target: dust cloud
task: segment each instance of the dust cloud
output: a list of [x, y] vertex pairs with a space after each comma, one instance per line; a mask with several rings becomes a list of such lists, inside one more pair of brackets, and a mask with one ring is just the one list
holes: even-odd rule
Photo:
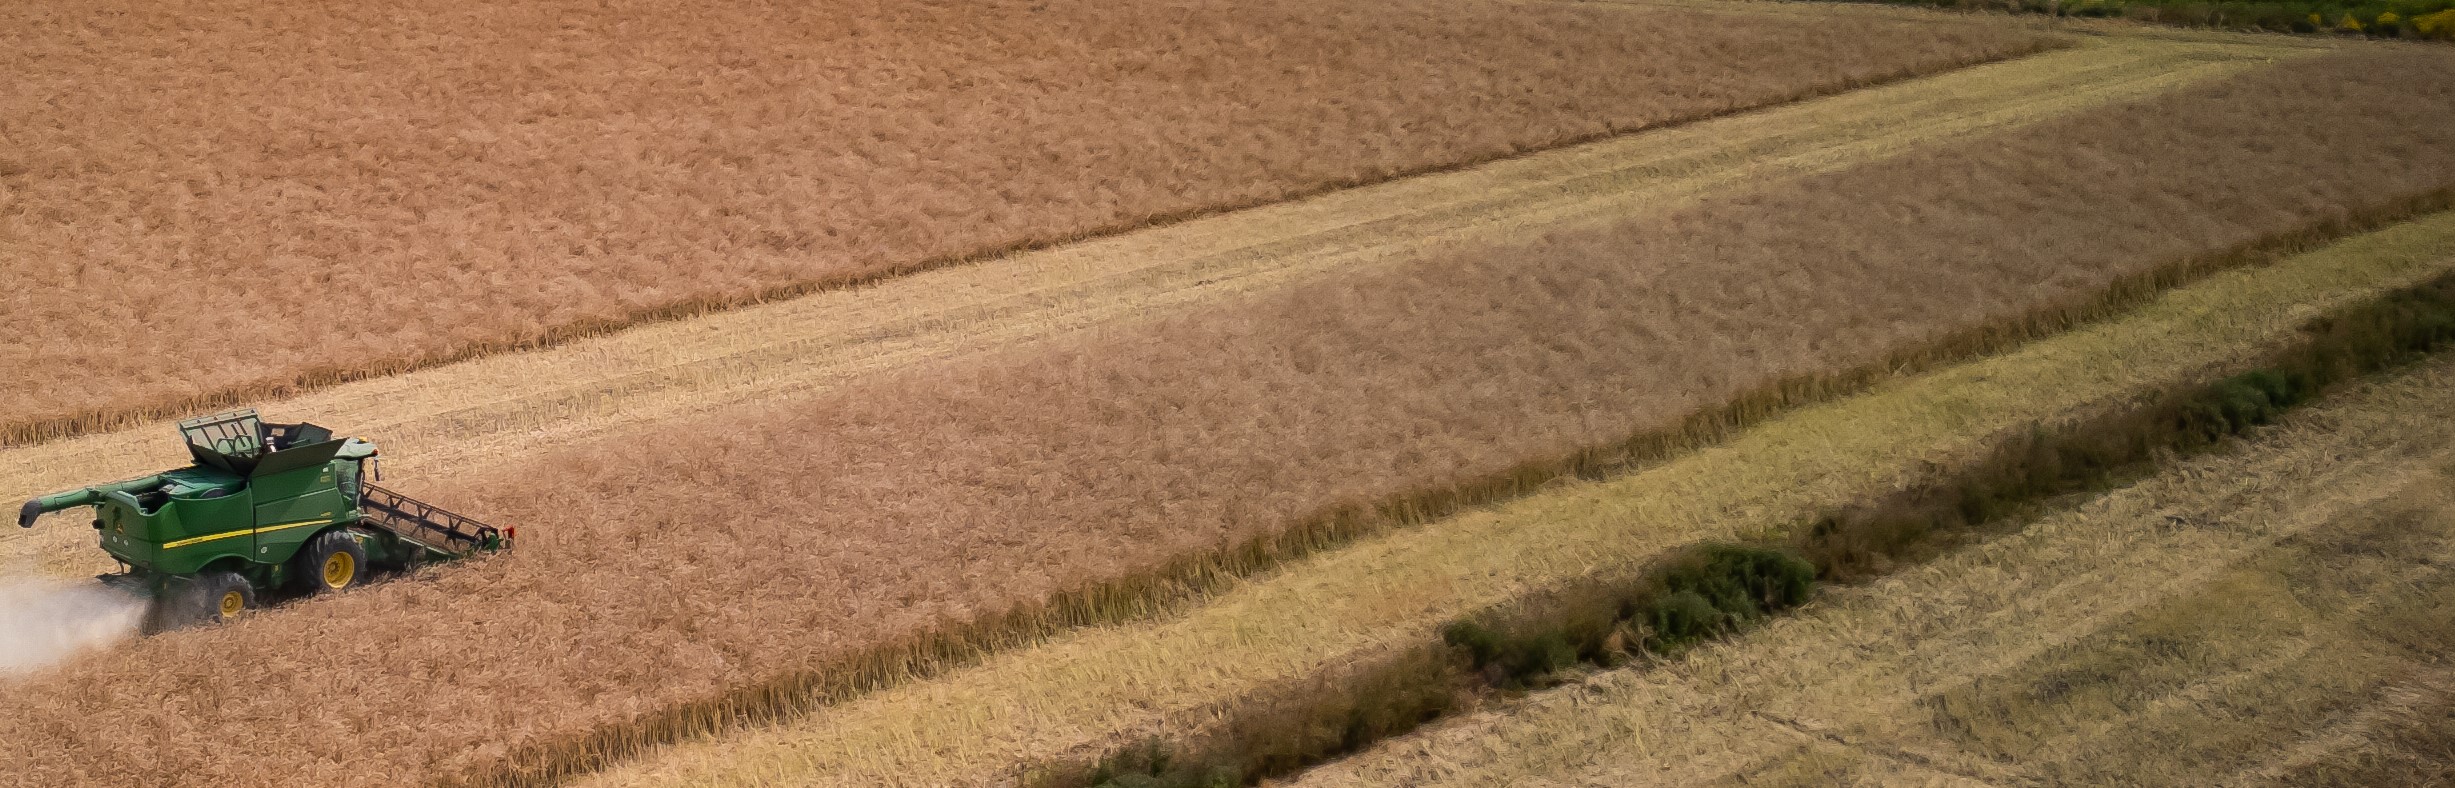
[[142, 598], [95, 583], [0, 576], [0, 679], [40, 669], [87, 649], [100, 647], [136, 634], [145, 608]]

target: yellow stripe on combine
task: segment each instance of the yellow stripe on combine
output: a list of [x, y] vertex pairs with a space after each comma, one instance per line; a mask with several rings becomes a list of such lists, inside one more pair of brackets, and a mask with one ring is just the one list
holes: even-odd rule
[[234, 531], [226, 533], [185, 539], [164, 543], [162, 549], [173, 549], [199, 543], [241, 536], [251, 535], [252, 531]]
[[255, 529], [252, 533], [260, 535], [269, 532], [311, 525], [320, 525], [332, 522], [328, 517], [319, 519], [307, 520], [274, 525]]
[[164, 543], [162, 549], [174, 549], [195, 544], [242, 536], [256, 535], [274, 531], [311, 525], [329, 524], [330, 519], [313, 519], [263, 527], [250, 530], [244, 530], [190, 538]]

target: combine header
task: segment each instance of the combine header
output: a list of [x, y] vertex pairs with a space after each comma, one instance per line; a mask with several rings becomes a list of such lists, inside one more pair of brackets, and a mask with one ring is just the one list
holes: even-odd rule
[[230, 618], [277, 594], [317, 595], [361, 584], [374, 567], [400, 568], [509, 548], [514, 534], [375, 486], [377, 449], [365, 440], [338, 437], [316, 424], [265, 424], [253, 410], [242, 410], [179, 422], [195, 464], [149, 476], [48, 495], [25, 503], [18, 524], [29, 529], [42, 514], [91, 505], [102, 548], [122, 564], [124, 572], [100, 576], [103, 581], [156, 599], [146, 626], [154, 631]]

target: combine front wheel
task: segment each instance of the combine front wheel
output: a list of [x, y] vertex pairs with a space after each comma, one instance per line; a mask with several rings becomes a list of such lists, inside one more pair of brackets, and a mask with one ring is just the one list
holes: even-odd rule
[[256, 606], [254, 590], [250, 583], [234, 572], [220, 571], [200, 575], [198, 586], [202, 589], [205, 612], [204, 621], [217, 623], [234, 618], [243, 612]]
[[228, 571], [212, 571], [181, 579], [173, 579], [151, 610], [143, 628], [150, 634], [202, 624], [220, 623], [257, 606], [254, 589], [240, 574]]
[[314, 537], [297, 553], [290, 570], [294, 583], [302, 594], [313, 595], [345, 589], [359, 583], [367, 569], [367, 555], [364, 546], [346, 530], [331, 530]]

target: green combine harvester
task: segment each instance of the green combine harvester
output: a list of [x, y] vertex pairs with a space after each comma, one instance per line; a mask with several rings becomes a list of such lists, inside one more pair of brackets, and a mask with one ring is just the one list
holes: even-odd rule
[[430, 560], [452, 559], [510, 548], [515, 531], [493, 527], [375, 486], [377, 447], [365, 440], [338, 437], [316, 424], [265, 424], [252, 409], [181, 421], [178, 426], [195, 462], [191, 466], [138, 478], [43, 496], [27, 502], [20, 511], [20, 527], [31, 528], [42, 514], [92, 506], [101, 547], [121, 563], [123, 572], [99, 576], [106, 583], [155, 599], [146, 628], [155, 631], [228, 619], [279, 595], [309, 596], [333, 592], [363, 583], [375, 567], [405, 569]]

